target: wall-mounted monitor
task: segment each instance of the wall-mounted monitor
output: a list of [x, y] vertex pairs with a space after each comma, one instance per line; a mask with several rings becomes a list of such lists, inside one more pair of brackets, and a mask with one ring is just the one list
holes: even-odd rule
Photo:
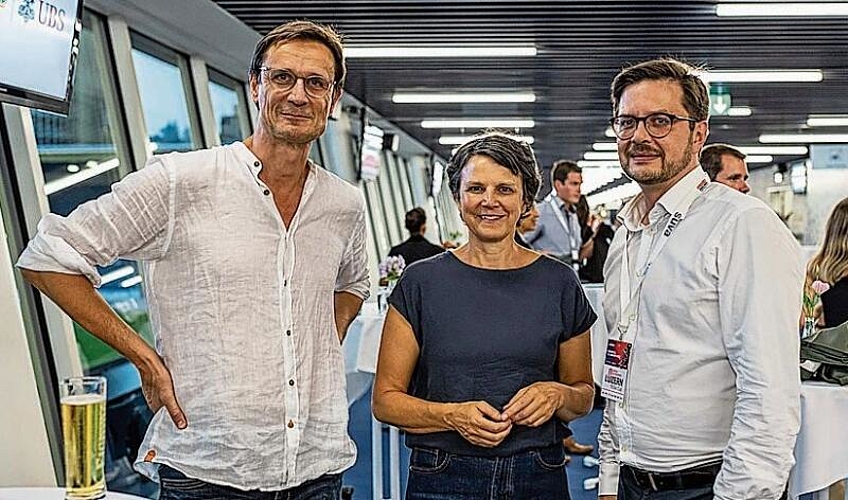
[[82, 26], [82, 0], [0, 0], [0, 101], [66, 114], [69, 108]]

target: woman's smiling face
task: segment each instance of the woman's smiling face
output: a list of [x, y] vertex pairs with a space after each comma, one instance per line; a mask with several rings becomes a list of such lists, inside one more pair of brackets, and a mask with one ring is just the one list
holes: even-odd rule
[[469, 236], [483, 242], [495, 242], [513, 238], [516, 225], [523, 209], [522, 188], [521, 178], [486, 155], [474, 155], [466, 163], [461, 173], [459, 200], [460, 214], [469, 230]]

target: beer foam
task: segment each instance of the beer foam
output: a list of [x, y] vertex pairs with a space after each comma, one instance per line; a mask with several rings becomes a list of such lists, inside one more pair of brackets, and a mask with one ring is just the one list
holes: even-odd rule
[[60, 399], [60, 403], [64, 405], [71, 405], [75, 406], [80, 405], [85, 405], [98, 403], [105, 402], [107, 398], [103, 395], [95, 394], [83, 394], [81, 395], [76, 395], [66, 396]]

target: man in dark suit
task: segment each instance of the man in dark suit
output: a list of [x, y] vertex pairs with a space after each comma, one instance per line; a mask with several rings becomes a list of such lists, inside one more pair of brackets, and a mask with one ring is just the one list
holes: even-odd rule
[[438, 254], [444, 251], [444, 248], [430, 243], [424, 236], [426, 229], [426, 214], [423, 208], [419, 207], [415, 207], [405, 214], [405, 226], [410, 234], [409, 238], [402, 243], [390, 249], [389, 256], [402, 256], [407, 266], [412, 263]]

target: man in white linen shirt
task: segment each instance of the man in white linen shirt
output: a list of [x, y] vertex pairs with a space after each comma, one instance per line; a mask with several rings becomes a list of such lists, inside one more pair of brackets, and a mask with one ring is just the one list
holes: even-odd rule
[[[369, 291], [363, 201], [358, 189], [307, 160], [310, 146], [324, 131], [329, 114], [339, 101], [346, 72], [340, 38], [331, 28], [301, 20], [276, 27], [257, 43], [250, 69], [250, 93], [259, 113], [254, 136], [227, 146], [153, 158], [146, 167], [114, 185], [110, 193], [79, 207], [66, 218], [47, 214], [18, 263], [25, 277], [81, 325], [129, 359], [140, 371], [144, 395], [155, 414], [139, 451], [136, 469], [161, 483], [161, 499], [250, 497], [280, 491], [287, 498], [338, 498], [342, 472], [355, 462], [355, 447], [347, 433], [348, 416], [340, 341]], [[141, 261], [157, 349], [153, 350], [125, 324], [93, 290], [101, 281], [94, 265], [105, 266], [120, 257]]]
[[[610, 338], [602, 388], [609, 395], [600, 434], [600, 498], [671, 500], [711, 499], [734, 500], [777, 499], [782, 495], [793, 460], [793, 449], [799, 425], [799, 342], [797, 322], [804, 273], [799, 246], [771, 209], [759, 200], [711, 182], [698, 165], [698, 154], [708, 135], [709, 92], [692, 67], [670, 58], [645, 62], [623, 70], [612, 83], [613, 129], [617, 135], [620, 161], [626, 174], [639, 184], [642, 192], [624, 206], [619, 216], [623, 224], [614, 237], [605, 266], [606, 285], [604, 307]], [[620, 356], [629, 344], [629, 366]], [[622, 378], [620, 367], [627, 365], [627, 374]]]

